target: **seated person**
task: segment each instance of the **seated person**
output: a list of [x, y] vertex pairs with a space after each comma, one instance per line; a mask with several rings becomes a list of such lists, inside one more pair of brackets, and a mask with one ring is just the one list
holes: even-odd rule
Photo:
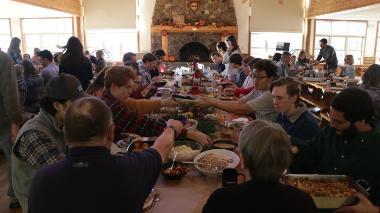
[[213, 63], [217, 65], [217, 70], [219, 74], [223, 72], [225, 69], [225, 65], [222, 63], [223, 57], [219, 52], [214, 52], [211, 54], [211, 58], [213, 62]]
[[290, 69], [289, 71], [290, 65], [291, 55], [290, 53], [285, 51], [285, 53], [284, 51], [281, 57], [281, 59], [277, 64], [276, 62], [277, 70], [277, 74], [279, 77], [283, 77], [291, 75], [290, 74]]
[[79, 98], [84, 96], [79, 80], [75, 77], [68, 74], [61, 74], [49, 80], [46, 90], [46, 95], [41, 102], [41, 109], [37, 115], [23, 125], [17, 136], [13, 149], [12, 169], [13, 179], [13, 188], [24, 212], [28, 212], [28, 194], [30, 185], [35, 173], [42, 167], [53, 164], [63, 159], [66, 147], [63, 141], [63, 115], [72, 102]]
[[97, 76], [92, 83], [93, 84], [90, 84], [86, 91], [87, 94], [98, 97], [102, 97], [101, 96], [103, 92], [104, 86], [104, 80], [105, 72], [110, 68], [108, 67], [99, 72]]
[[308, 111], [305, 103], [301, 102], [300, 97], [301, 90], [299, 82], [294, 79], [290, 77], [284, 77], [279, 79], [272, 82], [271, 89], [273, 100], [274, 105], [276, 112], [280, 113], [277, 118], [276, 122], [280, 124], [287, 133], [292, 136], [302, 139], [311, 139], [319, 133], [320, 129], [317, 121], [315, 117]]
[[310, 67], [310, 59], [307, 58], [306, 52], [305, 50], [301, 50], [299, 53], [298, 58], [296, 64], [296, 66], [306, 67]]
[[154, 77], [153, 78], [150, 71], [156, 68], [156, 63], [157, 59], [152, 53], [148, 53], [143, 56], [142, 63], [139, 67], [139, 70], [142, 75], [142, 86], [146, 86], [147, 85], [151, 82]]
[[65, 142], [69, 145], [69, 150], [66, 158], [58, 163], [50, 166], [46, 166], [37, 172], [31, 186], [29, 208], [29, 213], [47, 213], [53, 212], [57, 213], [80, 212], [141, 212], [145, 201], [155, 184], [160, 172], [162, 164], [171, 150], [175, 136], [183, 127], [180, 122], [173, 120], [168, 120], [168, 126], [157, 139], [151, 148], [141, 152], [120, 156], [114, 156], [109, 153], [114, 137], [114, 127], [111, 110], [100, 99], [87, 97], [74, 102], [64, 115]]
[[152, 52], [156, 57], [157, 59], [156, 64], [156, 68], [154, 72], [151, 72], [151, 76], [154, 77], [159, 76], [159, 74], [164, 72], [167, 71], [165, 64], [163, 62], [166, 55], [165, 51], [161, 49], [159, 49], [157, 50]]
[[366, 71], [363, 75], [362, 78], [362, 83], [360, 87], [368, 92], [372, 98], [374, 102], [375, 106], [375, 117], [380, 120], [380, 65], [376, 64], [372, 64]]
[[[122, 66], [113, 66], [105, 73], [105, 90], [101, 98], [111, 109], [113, 116], [113, 120], [115, 124], [115, 140], [119, 140], [122, 138], [121, 133], [130, 133], [137, 134], [141, 136], [158, 136], [163, 132], [167, 125], [164, 120], [151, 117], [147, 115], [141, 115], [136, 112], [131, 111], [128, 107], [125, 102], [132, 92], [133, 88], [133, 81], [135, 78], [135, 72], [130, 67]], [[211, 143], [211, 139], [206, 135], [198, 131], [185, 131], [181, 132], [183, 136], [196, 141], [204, 145]]]
[[242, 114], [255, 113], [256, 118], [268, 120], [275, 121], [277, 114], [274, 108], [272, 99], [272, 95], [269, 89], [271, 84], [273, 80], [277, 78], [276, 71], [277, 70], [275, 65], [272, 61], [263, 59], [259, 61], [254, 65], [255, 70], [254, 78], [255, 94], [252, 94], [252, 98], [244, 102], [242, 101], [223, 101], [218, 99], [202, 96], [200, 101], [196, 106], [203, 107], [213, 107], [229, 112], [238, 114]]
[[380, 163], [380, 157], [379, 153], [380, 147], [380, 126], [378, 121], [374, 120], [374, 105], [372, 99], [366, 91], [358, 88], [347, 88], [336, 95], [332, 101], [329, 113], [331, 124], [323, 129], [318, 135], [311, 140], [301, 140], [292, 136], [292, 143], [298, 150], [294, 157], [292, 172], [297, 173], [328, 174], [334, 174], [347, 175], [355, 180], [362, 179], [368, 182], [372, 188], [369, 191], [370, 196], [369, 198], [374, 205], [380, 206]]
[[40, 66], [42, 66], [42, 69], [39, 71], [44, 81], [44, 85], [46, 86], [48, 81], [53, 77], [57, 76], [59, 71], [59, 67], [53, 63], [53, 57], [52, 53], [48, 50], [43, 50], [37, 53]]
[[228, 80], [235, 84], [237, 87], [241, 87], [242, 83], [243, 84], [246, 77], [244, 74], [242, 67], [242, 56], [239, 54], [234, 54], [229, 57], [229, 63]]
[[123, 57], [123, 63], [125, 64], [131, 62], [137, 62], [136, 54], [131, 52], [128, 52], [124, 54]]
[[212, 193], [207, 202], [203, 208], [203, 213], [236, 212], [300, 212], [305, 213], [318, 211], [311, 197], [306, 192], [291, 186], [280, 183], [281, 176], [287, 171], [292, 159], [292, 152], [289, 138], [285, 131], [278, 125], [262, 120], [257, 120], [252, 122], [241, 131], [239, 142], [239, 148], [243, 166], [249, 170], [251, 180], [245, 183], [233, 186], [221, 188]]
[[242, 95], [246, 95], [250, 93], [254, 88], [253, 77], [252, 78], [254, 68], [254, 64], [258, 61], [262, 59], [258, 58], [254, 58], [251, 56], [247, 56], [247, 57], [243, 59], [243, 69], [244, 73], [246, 76], [246, 78], [241, 88], [231, 87], [225, 89], [225, 91], [229, 92], [230, 91], [235, 93], [235, 96], [239, 97]]
[[356, 73], [355, 68], [353, 64], [354, 64], [354, 60], [353, 55], [346, 55], [344, 59], [344, 66], [342, 66], [342, 70], [341, 75], [342, 77], [346, 77], [346, 76], [353, 79], [354, 78], [355, 78]]

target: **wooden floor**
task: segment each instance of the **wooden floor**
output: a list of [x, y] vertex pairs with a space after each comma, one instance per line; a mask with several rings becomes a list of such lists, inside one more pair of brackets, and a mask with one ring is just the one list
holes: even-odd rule
[[7, 169], [5, 158], [3, 154], [3, 153], [0, 152], [0, 213], [20, 213], [22, 212], [21, 208], [19, 209], [13, 210], [9, 209], [9, 198], [7, 195], [8, 186]]

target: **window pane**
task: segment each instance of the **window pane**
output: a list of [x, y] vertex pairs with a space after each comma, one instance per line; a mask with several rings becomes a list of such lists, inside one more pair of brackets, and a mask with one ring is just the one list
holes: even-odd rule
[[[94, 50], [105, 49], [105, 52], [109, 52], [109, 60], [121, 60], [123, 53], [128, 51], [137, 52], [137, 31], [118, 30], [114, 30], [110, 29], [111, 30], [99, 30], [87, 31], [86, 34], [87, 48], [92, 51]], [[111, 40], [108, 38], [112, 38]]]
[[361, 51], [362, 49], [362, 44], [363, 38], [348, 38], [347, 43], [347, 51], [349, 52], [353, 50], [357, 50]]
[[344, 50], [345, 48], [345, 42], [346, 38], [344, 37], [332, 37], [331, 40], [331, 46], [332, 46], [337, 50]]
[[331, 21], [327, 21], [317, 20], [316, 23], [316, 34], [330, 34], [331, 32]]
[[61, 18], [56, 20], [57, 28], [57, 32], [64, 33], [71, 33], [71, 34], [73, 33], [72, 20], [71, 18]]
[[353, 55], [354, 59], [354, 64], [356, 65], [361, 64], [362, 58], [362, 52], [360, 51], [349, 51], [348, 54]]
[[266, 39], [264, 34], [256, 33], [258, 34], [254, 33], [253, 33], [251, 37], [252, 47], [259, 48], [265, 48], [266, 43]]
[[10, 34], [10, 24], [8, 19], [0, 19], [0, 34]]
[[42, 49], [52, 49], [52, 48], [56, 47], [57, 43], [57, 37], [56, 35], [46, 34], [47, 35], [42, 35], [42, 46], [41, 44]]
[[7, 52], [7, 50], [9, 46], [11, 38], [10, 35], [0, 35], [0, 47], [2, 51]]
[[332, 34], [335, 35], [345, 35], [347, 34], [348, 26], [348, 22], [344, 21], [333, 21], [332, 24]]
[[344, 64], [345, 51], [336, 51], [337, 58], [338, 60], [338, 64]]
[[253, 57], [260, 58], [267, 58], [268, 56], [268, 54], [267, 54], [265, 49], [257, 48], [252, 48], [251, 50], [251, 54]]
[[363, 22], [349, 22], [348, 34], [351, 35], [361, 36], [365, 36], [366, 34], [366, 32], [367, 24]]
[[41, 26], [40, 21], [39, 19], [23, 19], [22, 22], [22, 27], [23, 33], [38, 33], [42, 31], [43, 26]]
[[57, 31], [57, 27], [56, 20], [54, 19], [41, 19], [40, 21], [41, 31], [35, 33], [55, 33]]
[[41, 47], [40, 36], [41, 35], [25, 35], [25, 44], [27, 48], [28, 50], [28, 48], [32, 48], [32, 49], [37, 47], [39, 48]]

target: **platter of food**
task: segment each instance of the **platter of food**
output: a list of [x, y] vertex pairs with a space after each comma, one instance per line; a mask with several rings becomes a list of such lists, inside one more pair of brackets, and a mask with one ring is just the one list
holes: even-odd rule
[[193, 161], [193, 160], [201, 151], [203, 147], [198, 143], [190, 141], [175, 141], [174, 144], [174, 146], [170, 153], [168, 157], [169, 159], [173, 159], [173, 158], [176, 152], [177, 155], [176, 156], [176, 161]]
[[127, 149], [129, 153], [130, 152], [141, 152], [151, 147], [154, 143], [154, 141], [137, 141], [133, 142], [129, 145]]
[[357, 182], [353, 181], [350, 177], [343, 175], [322, 175], [314, 174], [310, 175], [298, 174], [289, 174], [284, 177], [284, 182], [287, 184], [300, 189], [308, 193], [313, 198], [314, 202], [319, 209], [335, 209], [345, 205], [351, 205], [355, 203], [357, 199], [353, 195], [358, 192], [362, 193], [364, 196], [368, 197], [369, 196], [368, 192], [361, 187]]
[[194, 159], [195, 168], [200, 172], [203, 174], [208, 175], [220, 175], [225, 168], [235, 168], [240, 162], [240, 158], [238, 155], [231, 151], [224, 149], [213, 149], [201, 153], [197, 155]]

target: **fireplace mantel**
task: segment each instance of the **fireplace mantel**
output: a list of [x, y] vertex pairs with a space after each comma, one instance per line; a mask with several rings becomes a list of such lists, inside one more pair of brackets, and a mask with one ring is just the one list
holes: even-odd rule
[[238, 29], [237, 26], [226, 26], [222, 27], [208, 26], [185, 26], [181, 28], [177, 27], [168, 26], [162, 25], [155, 25], [151, 27], [151, 32], [155, 32], [158, 33], [162, 32], [173, 33], [220, 33], [233, 34], [238, 33]]
[[168, 34], [174, 34], [205, 33], [213, 33], [220, 34], [220, 40], [218, 41], [224, 41], [227, 36], [231, 34], [237, 34], [238, 32], [238, 27], [236, 26], [225, 26], [221, 27], [211, 26], [185, 26], [181, 28], [164, 25], [153, 25], [151, 28], [151, 32], [154, 33], [160, 33], [161, 35], [162, 48], [167, 54], [169, 49], [169, 45]]

